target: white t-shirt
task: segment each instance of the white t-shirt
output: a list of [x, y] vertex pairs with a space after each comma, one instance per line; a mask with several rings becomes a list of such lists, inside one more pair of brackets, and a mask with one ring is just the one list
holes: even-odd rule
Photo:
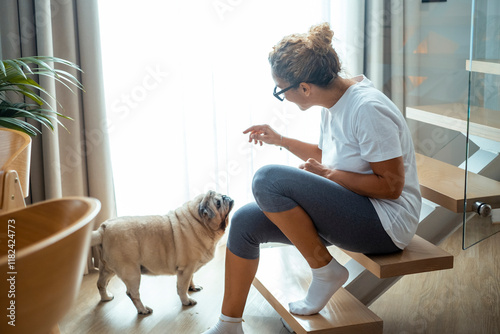
[[385, 230], [397, 246], [402, 249], [408, 245], [416, 231], [418, 225], [421, 206], [421, 197], [416, 167], [415, 153], [410, 131], [402, 114], [389, 98], [374, 87], [370, 80], [363, 76], [358, 76], [352, 79], [358, 82], [351, 86], [347, 90], [335, 105], [329, 109], [323, 108], [319, 146], [322, 151], [322, 163], [330, 168], [364, 174], [374, 174], [369, 163], [383, 161], [402, 156], [404, 161], [405, 177], [405, 183], [401, 196], [395, 200], [370, 198]]

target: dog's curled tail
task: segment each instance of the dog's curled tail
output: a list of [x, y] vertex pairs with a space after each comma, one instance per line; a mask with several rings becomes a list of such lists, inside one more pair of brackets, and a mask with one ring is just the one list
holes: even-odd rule
[[102, 242], [103, 234], [105, 230], [106, 226], [104, 223], [98, 228], [98, 229], [92, 232], [91, 239], [91, 246], [97, 246], [101, 244]]

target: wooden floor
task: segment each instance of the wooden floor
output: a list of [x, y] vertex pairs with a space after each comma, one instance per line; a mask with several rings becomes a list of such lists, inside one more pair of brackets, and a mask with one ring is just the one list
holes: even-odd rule
[[[201, 333], [216, 323], [220, 313], [223, 291], [224, 267], [224, 247], [218, 247], [216, 254], [216, 258], [198, 271], [194, 277], [195, 284], [203, 286], [203, 291], [189, 293], [198, 302], [196, 306], [183, 307], [176, 292], [176, 276], [142, 276], [140, 291], [143, 303], [153, 309], [153, 313], [148, 316], [139, 316], [134, 306], [126, 294], [126, 289], [121, 280], [114, 276], [107, 289], [115, 296], [114, 300], [104, 303], [99, 302], [100, 298], [96, 286], [98, 273], [94, 273], [84, 276], [80, 293], [77, 300], [70, 311], [59, 325], [62, 334], [142, 334], [146, 333], [177, 334], [196, 334]], [[252, 286], [244, 318], [245, 322], [244, 327], [248, 333], [271, 334], [289, 334], [283, 326], [279, 316], [261, 295]]]
[[370, 307], [376, 314], [384, 320], [384, 333], [414, 333], [493, 334], [500, 333], [500, 234], [497, 234], [465, 251], [461, 249], [462, 235], [461, 228], [439, 246], [455, 256], [454, 269], [406, 276], [397, 283]]
[[[440, 246], [455, 256], [455, 269], [449, 270], [405, 276], [369, 308], [384, 320], [384, 333], [430, 333], [434, 334], [451, 333], [455, 334], [466, 333], [495, 334], [500, 332], [500, 233], [466, 251], [461, 251], [461, 229]], [[175, 291], [176, 277], [151, 277], [143, 276], [141, 291], [143, 302], [155, 311], [149, 316], [138, 316], [135, 308], [125, 293], [125, 285], [118, 279], [113, 277], [109, 289], [115, 296], [115, 300], [105, 303], [99, 303], [99, 295], [95, 285], [99, 274], [93, 273], [84, 277], [78, 299], [60, 324], [61, 334], [108, 333], [127, 334], [142, 333], [195, 334], [200, 333], [212, 326], [219, 316], [223, 287], [223, 274], [224, 248], [219, 248], [215, 259], [200, 270], [195, 276], [195, 283], [205, 287], [202, 291], [190, 294], [199, 303], [192, 307], [183, 307]], [[288, 334], [281, 323], [279, 316], [259, 293], [252, 286], [244, 316], [246, 334]], [[343, 263], [347, 260], [346, 255], [339, 251], [335, 256]]]

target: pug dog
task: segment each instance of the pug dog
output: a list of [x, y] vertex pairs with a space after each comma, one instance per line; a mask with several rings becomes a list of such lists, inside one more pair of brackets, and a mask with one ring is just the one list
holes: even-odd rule
[[91, 246], [97, 246], [100, 261], [97, 285], [102, 301], [109, 301], [114, 298], [106, 289], [111, 278], [116, 274], [126, 285], [128, 295], [137, 309], [139, 314], [144, 315], [152, 313], [152, 309], [144, 305], [140, 298], [139, 290], [141, 274], [152, 275], [177, 275], [177, 292], [184, 306], [195, 305], [196, 301], [188, 296], [187, 291], [198, 291], [202, 288], [193, 284], [193, 274], [204, 265], [213, 259], [217, 243], [223, 235], [228, 224], [228, 216], [235, 202], [229, 197], [210, 190], [185, 203], [179, 208], [164, 215], [128, 217], [120, 217], [108, 220], [102, 223], [98, 229], [92, 233]]

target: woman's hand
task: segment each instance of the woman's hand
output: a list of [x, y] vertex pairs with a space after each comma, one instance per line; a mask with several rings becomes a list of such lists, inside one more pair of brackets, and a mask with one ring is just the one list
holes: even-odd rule
[[282, 136], [270, 127], [270, 126], [266, 124], [264, 125], [254, 125], [242, 132], [245, 134], [249, 133], [249, 142], [251, 143], [263, 145], [263, 143], [280, 146], [286, 149], [293, 154], [304, 161], [310, 158], [313, 158], [317, 160], [321, 160], [322, 152], [316, 144], [310, 144], [291, 138]]
[[275, 131], [268, 125], [256, 125], [249, 128], [243, 131], [243, 135], [249, 133], [249, 142], [253, 142], [257, 144], [263, 145], [263, 143], [274, 145], [281, 146], [282, 142], [282, 136]]
[[405, 182], [405, 172], [403, 158], [399, 157], [392, 159], [379, 162], [369, 163], [374, 174], [362, 174], [334, 169], [330, 169], [326, 167], [313, 158], [309, 158], [306, 162], [300, 165], [299, 168], [326, 178], [337, 183], [346, 188], [360, 195], [373, 198], [386, 199], [398, 199], [403, 190]]
[[299, 168], [304, 170], [318, 175], [327, 178], [329, 178], [329, 176], [332, 171], [332, 170], [326, 167], [316, 160], [312, 158], [309, 158], [306, 162], [300, 165], [299, 164]]

